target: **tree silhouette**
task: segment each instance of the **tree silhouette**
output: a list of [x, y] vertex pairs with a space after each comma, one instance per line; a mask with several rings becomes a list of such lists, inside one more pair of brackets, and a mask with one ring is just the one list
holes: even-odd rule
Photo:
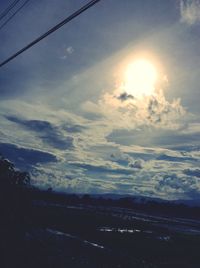
[[30, 177], [28, 173], [26, 172], [22, 172], [18, 170], [15, 169], [13, 164], [8, 160], [2, 157], [0, 159], [0, 185], [5, 187], [8, 186], [26, 186], [30, 185]]
[[0, 218], [1, 216], [0, 225], [0, 235], [3, 236], [5, 241], [11, 241], [15, 238], [16, 240], [18, 235], [19, 237], [24, 231], [24, 227], [26, 223], [26, 218], [30, 210], [31, 198], [30, 200], [28, 188], [30, 188], [30, 175], [26, 172], [22, 172], [16, 169], [12, 163], [7, 159], [0, 157]]

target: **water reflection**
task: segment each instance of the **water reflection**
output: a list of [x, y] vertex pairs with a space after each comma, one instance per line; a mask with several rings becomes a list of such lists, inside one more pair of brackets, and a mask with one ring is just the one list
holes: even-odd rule
[[111, 232], [126, 233], [139, 233], [142, 231], [138, 229], [127, 229], [115, 228], [103, 227], [99, 229], [101, 230], [99, 231], [104, 232]]

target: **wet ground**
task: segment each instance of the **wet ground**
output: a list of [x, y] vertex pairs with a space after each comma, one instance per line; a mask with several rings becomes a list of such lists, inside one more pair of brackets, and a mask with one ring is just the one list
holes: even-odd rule
[[109, 267], [140, 268], [150, 267], [167, 268], [200, 268], [200, 221], [181, 218], [170, 218], [162, 215], [151, 215], [129, 209], [111, 207], [79, 205], [75, 206], [66, 206], [44, 202], [34, 201], [33, 207], [31, 213], [28, 218], [29, 224], [25, 227], [25, 231], [17, 244], [13, 245], [15, 248], [12, 258], [7, 257], [6, 261], [7, 267], [26, 267], [30, 268], [35, 267], [39, 268], [52, 267], [60, 268], [83, 267], [93, 268], [100, 267], [105, 268]]

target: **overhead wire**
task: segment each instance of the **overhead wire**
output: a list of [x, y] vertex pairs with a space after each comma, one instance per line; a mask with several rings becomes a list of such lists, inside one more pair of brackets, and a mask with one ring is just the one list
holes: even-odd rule
[[19, 13], [25, 5], [29, 2], [30, 2], [30, 0], [26, 0], [12, 15], [1, 25], [0, 26], [0, 30], [4, 27], [5, 27], [6, 24], [13, 19], [14, 16], [18, 14], [16, 13]]
[[0, 21], [15, 7], [18, 3], [19, 2], [21, 1], [19, 0], [14, 0], [0, 15]]
[[65, 19], [59, 23], [43, 34], [37, 38], [14, 54], [2, 62], [0, 63], [0, 67], [4, 66], [5, 65], [12, 60], [30, 48], [48, 36], [63, 26], [68, 23], [72, 20], [77, 17], [84, 12], [102, 0], [92, 0], [73, 13]]

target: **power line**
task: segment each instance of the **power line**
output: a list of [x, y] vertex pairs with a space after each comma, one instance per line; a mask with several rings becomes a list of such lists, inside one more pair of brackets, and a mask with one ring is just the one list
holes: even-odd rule
[[6, 64], [33, 46], [37, 43], [41, 41], [41, 40], [45, 38], [49, 35], [57, 30], [72, 20], [77, 17], [82, 13], [96, 4], [102, 0], [93, 0], [88, 3], [75, 12], [65, 19], [53, 27], [48, 31], [46, 32], [42, 35], [37, 38], [33, 41], [17, 52], [1, 63], [0, 62], [0, 67], [4, 66]]
[[19, 11], [20, 13], [20, 10], [31, 0], [26, 0], [12, 15], [0, 26], [0, 30], [15, 16]]
[[13, 8], [17, 5], [20, 0], [14, 0], [0, 15], [0, 21], [8, 14], [11, 9], [12, 11], [12, 7]]

